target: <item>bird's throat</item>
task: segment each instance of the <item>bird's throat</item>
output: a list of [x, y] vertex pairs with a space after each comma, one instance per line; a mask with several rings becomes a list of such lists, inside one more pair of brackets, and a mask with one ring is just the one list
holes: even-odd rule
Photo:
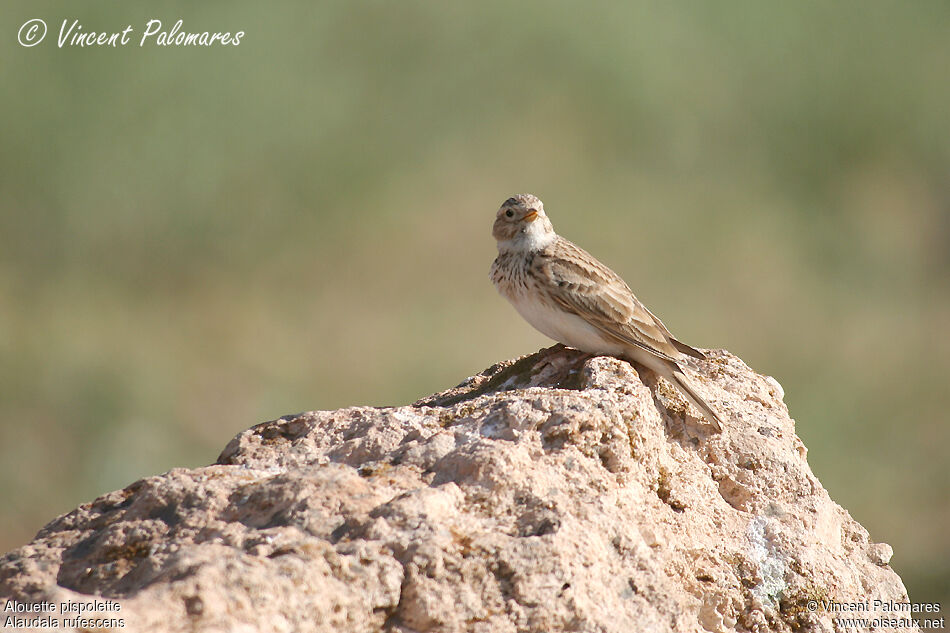
[[541, 250], [552, 244], [558, 238], [553, 230], [547, 230], [541, 221], [536, 221], [527, 225], [511, 239], [498, 242], [498, 249], [500, 253], [511, 252], [527, 252]]

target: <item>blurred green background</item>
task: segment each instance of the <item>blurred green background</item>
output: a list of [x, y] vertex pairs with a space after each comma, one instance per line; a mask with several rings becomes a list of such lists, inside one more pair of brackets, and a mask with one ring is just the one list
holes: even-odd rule
[[[232, 435], [260, 421], [303, 410], [406, 403], [458, 382], [492, 363], [549, 345], [497, 295], [486, 276], [495, 251], [489, 228], [499, 203], [516, 192], [539, 194], [559, 231], [612, 265], [681, 338], [697, 346], [727, 348], [782, 383], [813, 468], [834, 499], [896, 552], [892, 561], [915, 601], [950, 601], [950, 434], [947, 423], [950, 321], [950, 2], [760, 3], [392, 2], [228, 3], [62, 2], [14, 0], [0, 11], [0, 552], [23, 544], [52, 516], [148, 474], [212, 462]], [[77, 17], [87, 31], [141, 30], [151, 16], [192, 31], [247, 31], [239, 47], [191, 48], [56, 48], [60, 21]], [[18, 26], [36, 16], [49, 22], [48, 39], [32, 49], [17, 45]]]

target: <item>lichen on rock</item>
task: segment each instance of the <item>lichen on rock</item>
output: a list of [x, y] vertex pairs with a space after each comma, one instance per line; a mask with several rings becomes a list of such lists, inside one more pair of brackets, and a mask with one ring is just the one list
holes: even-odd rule
[[713, 433], [665, 383], [619, 359], [587, 355], [558, 345], [519, 359], [500, 363], [454, 388], [403, 407], [308, 412], [261, 424], [234, 437], [212, 467], [173, 470], [104, 496], [47, 524], [31, 543], [0, 557], [0, 597], [26, 602], [112, 598], [120, 601], [131, 630], [166, 631], [605, 631], [832, 631], [834, 614], [808, 608], [809, 600], [907, 602], [902, 582], [888, 566], [890, 547], [870, 542], [867, 532], [833, 501], [810, 470], [776, 380], [755, 374], [735, 356], [719, 350], [691, 368], [692, 379], [727, 421], [723, 434]]

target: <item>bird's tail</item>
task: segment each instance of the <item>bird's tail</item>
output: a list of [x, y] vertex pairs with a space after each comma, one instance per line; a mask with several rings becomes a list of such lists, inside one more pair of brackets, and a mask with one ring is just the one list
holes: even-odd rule
[[666, 375], [677, 389], [682, 393], [691, 404], [701, 411], [706, 419], [715, 429], [718, 433], [722, 431], [722, 421], [718, 415], [693, 388], [686, 376], [677, 366]]

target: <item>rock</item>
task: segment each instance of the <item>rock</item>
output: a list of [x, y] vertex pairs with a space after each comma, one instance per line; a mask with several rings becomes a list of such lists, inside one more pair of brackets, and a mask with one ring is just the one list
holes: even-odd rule
[[670, 386], [622, 361], [556, 346], [517, 360], [500, 363], [453, 389], [403, 407], [310, 412], [261, 424], [233, 438], [215, 465], [147, 478], [82, 506], [45, 526], [31, 543], [0, 557], [0, 607], [11, 599], [21, 606], [68, 602], [96, 606], [113, 599], [122, 610], [95, 617], [121, 617], [126, 631], [384, 631], [406, 633], [436, 631], [835, 631], [827, 603], [908, 602], [901, 580], [888, 566], [890, 546], [870, 542], [867, 531], [832, 500], [811, 471], [775, 379], [756, 375], [736, 357], [720, 350], [690, 372], [696, 385], [727, 422], [723, 433], [715, 434]]

